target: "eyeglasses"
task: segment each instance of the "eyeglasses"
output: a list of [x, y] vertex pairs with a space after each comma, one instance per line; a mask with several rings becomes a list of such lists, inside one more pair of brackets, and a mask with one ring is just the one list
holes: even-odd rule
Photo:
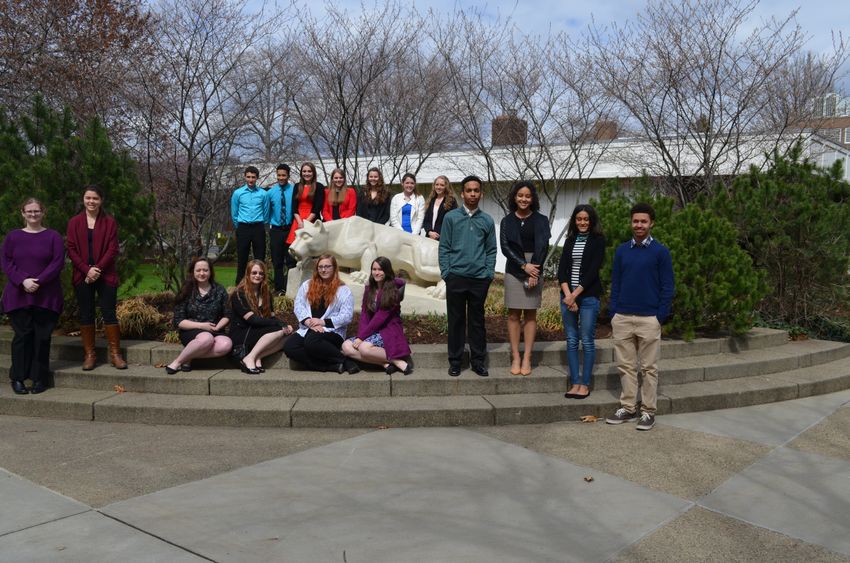
[[319, 265], [318, 264], [317, 269], [322, 270], [333, 269], [334, 266], [332, 264], [330, 265]]
[[253, 276], [265, 277], [265, 273], [261, 272], [251, 272], [250, 275]]

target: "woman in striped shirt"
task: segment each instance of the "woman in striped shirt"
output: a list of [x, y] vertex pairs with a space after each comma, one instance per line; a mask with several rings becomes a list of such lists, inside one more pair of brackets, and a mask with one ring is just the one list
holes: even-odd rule
[[[591, 379], [595, 358], [595, 327], [600, 305], [600, 297], [602, 290], [599, 273], [604, 257], [606, 245], [597, 213], [589, 204], [578, 204], [571, 215], [567, 236], [559, 265], [558, 276], [562, 300], [561, 309], [567, 344], [567, 354], [571, 385], [565, 396], [574, 399], [584, 399], [589, 396]], [[579, 371], [578, 341], [581, 340], [583, 353], [583, 368]]]

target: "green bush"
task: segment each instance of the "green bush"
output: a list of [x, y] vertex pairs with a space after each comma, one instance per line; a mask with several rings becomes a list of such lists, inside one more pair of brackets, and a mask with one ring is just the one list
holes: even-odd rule
[[749, 257], [736, 243], [735, 229], [729, 222], [691, 203], [684, 210], [674, 211], [672, 198], [651, 195], [643, 184], [628, 194], [609, 186], [603, 189], [599, 202], [592, 202], [599, 213], [608, 244], [606, 258], [601, 275], [604, 287], [609, 288], [615, 247], [631, 238], [629, 210], [636, 201], [644, 201], [654, 205], [656, 216], [652, 236], [669, 248], [672, 256], [676, 290], [672, 307], [672, 315], [665, 327], [666, 332], [679, 335], [688, 340], [693, 339], [697, 332], [729, 332], [740, 335], [750, 329], [754, 321], [753, 310], [765, 293], [765, 285], [762, 278], [753, 268]]
[[840, 160], [827, 170], [821, 169], [806, 159], [801, 159], [801, 149], [798, 144], [787, 158], [775, 154], [772, 165], [766, 172], [752, 168], [749, 173], [737, 178], [728, 191], [721, 191], [710, 203], [713, 210], [725, 217], [735, 226], [739, 243], [751, 257], [756, 268], [764, 272], [771, 292], [759, 305], [759, 312], [765, 319], [781, 321], [790, 324], [805, 324], [806, 319], [818, 316], [828, 316], [846, 306], [850, 284], [850, 185], [844, 179]]

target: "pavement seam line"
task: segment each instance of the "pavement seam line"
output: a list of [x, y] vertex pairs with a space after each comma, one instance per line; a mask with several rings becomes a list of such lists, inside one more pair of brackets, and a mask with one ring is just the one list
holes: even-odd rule
[[95, 509], [91, 508], [87, 508], [76, 513], [63, 516], [41, 522], [24, 527], [17, 530], [13, 530], [5, 533], [0, 533], [0, 538], [42, 526], [48, 524], [61, 521], [73, 517], [90, 512], [99, 512]]
[[185, 547], [152, 533], [111, 515], [103, 512], [98, 509], [94, 509], [94, 511], [101, 515], [114, 521], [136, 530], [146, 535], [154, 538], [181, 550], [213, 563], [219, 563], [219, 562]]

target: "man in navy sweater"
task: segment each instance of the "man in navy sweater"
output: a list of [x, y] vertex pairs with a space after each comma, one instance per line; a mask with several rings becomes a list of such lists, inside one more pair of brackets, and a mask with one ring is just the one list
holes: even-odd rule
[[[612, 316], [614, 352], [621, 380], [620, 408], [605, 421], [609, 424], [638, 421], [637, 430], [651, 430], [655, 422], [658, 374], [657, 364], [660, 357], [661, 341], [661, 324], [669, 317], [674, 291], [674, 277], [670, 252], [664, 245], [653, 239], [650, 233], [654, 225], [655, 213], [651, 205], [637, 202], [630, 211], [633, 238], [616, 249], [613, 267], [609, 310]], [[640, 414], [637, 413], [637, 395], [639, 388], [641, 395]], [[638, 384], [638, 368], [640, 364], [643, 374], [642, 385]]]

